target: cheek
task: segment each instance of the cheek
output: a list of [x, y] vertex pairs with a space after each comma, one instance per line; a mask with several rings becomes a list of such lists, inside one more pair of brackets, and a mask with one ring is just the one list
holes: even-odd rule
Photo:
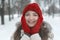
[[35, 17], [35, 20], [38, 20], [38, 17]]
[[29, 18], [30, 17], [25, 17], [26, 22]]

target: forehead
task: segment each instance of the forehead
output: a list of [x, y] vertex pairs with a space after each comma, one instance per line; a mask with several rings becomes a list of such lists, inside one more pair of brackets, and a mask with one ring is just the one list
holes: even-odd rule
[[34, 11], [28, 11], [24, 14], [38, 14]]

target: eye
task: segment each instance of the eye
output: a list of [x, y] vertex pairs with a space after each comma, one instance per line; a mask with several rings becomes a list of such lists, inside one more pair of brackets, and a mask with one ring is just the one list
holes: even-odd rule
[[29, 16], [29, 13], [28, 13], [26, 14], [25, 15], [25, 16]]
[[38, 16], [38, 14], [34, 13], [33, 16]]
[[39, 16], [35, 14], [34, 14], [34, 16]]

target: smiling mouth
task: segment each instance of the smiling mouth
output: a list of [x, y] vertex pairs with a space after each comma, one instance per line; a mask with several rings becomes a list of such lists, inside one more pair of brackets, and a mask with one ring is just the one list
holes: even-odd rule
[[34, 21], [28, 21], [28, 23], [33, 24], [36, 22]]

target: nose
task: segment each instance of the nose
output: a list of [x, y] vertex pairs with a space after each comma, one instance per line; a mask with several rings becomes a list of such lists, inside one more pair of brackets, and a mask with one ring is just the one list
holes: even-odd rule
[[33, 16], [29, 16], [29, 19], [32, 20], [33, 18]]

